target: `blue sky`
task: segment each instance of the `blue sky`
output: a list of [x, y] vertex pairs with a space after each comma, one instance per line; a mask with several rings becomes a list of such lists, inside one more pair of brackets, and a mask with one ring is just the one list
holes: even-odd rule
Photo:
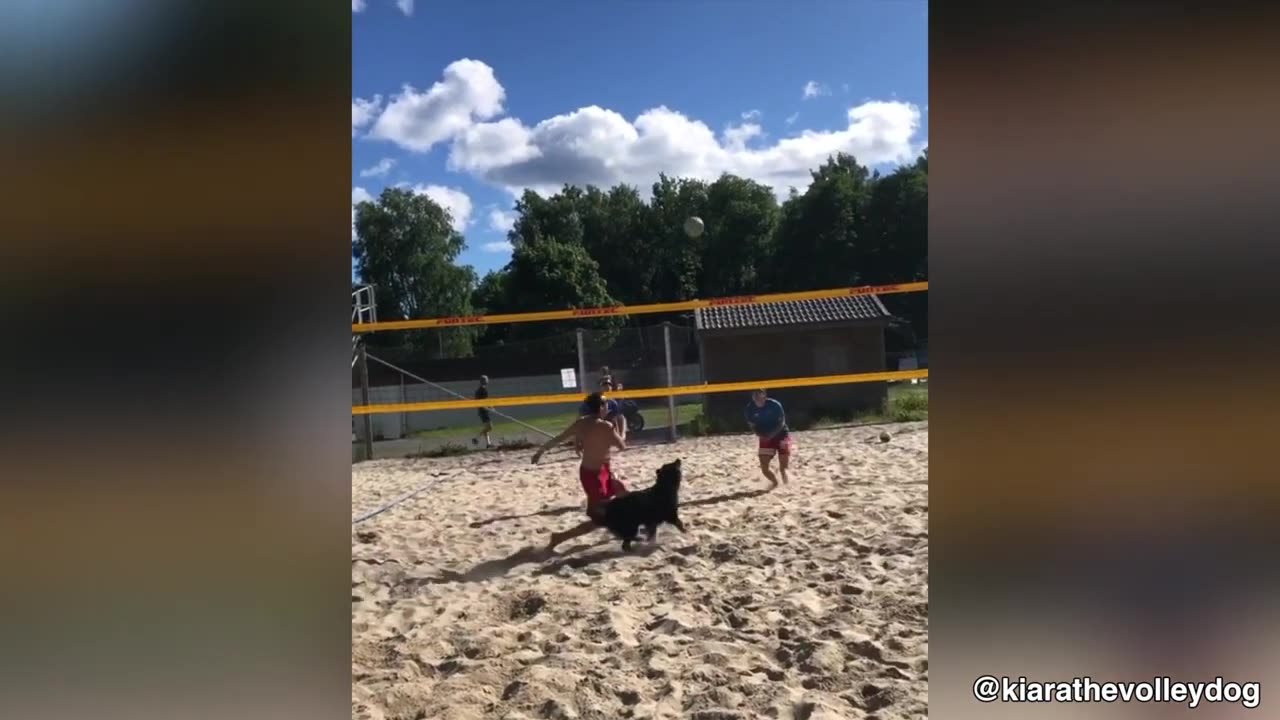
[[388, 0], [353, 1], [353, 201], [377, 194], [385, 185], [404, 184], [432, 196], [452, 211], [469, 244], [461, 260], [483, 273], [506, 264], [505, 229], [514, 197], [523, 187], [549, 192], [565, 182], [607, 185], [625, 181], [646, 190], [660, 172], [711, 179], [727, 170], [768, 183], [782, 196], [790, 186], [804, 187], [808, 170], [833, 151], [851, 151], [865, 163], [888, 167], [909, 160], [928, 142], [927, 3], [914, 0], [828, 0], [786, 3], [751, 0], [637, 0], [534, 3]]

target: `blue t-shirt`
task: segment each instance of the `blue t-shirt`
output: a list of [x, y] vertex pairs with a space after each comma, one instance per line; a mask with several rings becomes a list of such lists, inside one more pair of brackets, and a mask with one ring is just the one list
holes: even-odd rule
[[779, 432], [783, 433], [787, 432], [784, 409], [780, 402], [772, 398], [767, 398], [763, 406], [757, 406], [753, 400], [748, 404], [745, 411], [745, 416], [748, 422], [752, 424], [757, 435], [764, 437], [769, 437]]

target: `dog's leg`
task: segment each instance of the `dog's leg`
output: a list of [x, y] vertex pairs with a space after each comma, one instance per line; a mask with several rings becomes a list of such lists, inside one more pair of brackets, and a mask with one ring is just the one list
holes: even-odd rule
[[636, 524], [625, 527], [620, 534], [623, 541], [622, 547], [623, 551], [630, 551], [632, 544], [636, 541], [640, 527]]
[[658, 523], [654, 523], [646, 526], [645, 528], [648, 541], [653, 542], [656, 538], [658, 530]]
[[682, 533], [686, 532], [686, 528], [681, 520], [675, 512], [673, 512], [668, 522], [675, 527]]

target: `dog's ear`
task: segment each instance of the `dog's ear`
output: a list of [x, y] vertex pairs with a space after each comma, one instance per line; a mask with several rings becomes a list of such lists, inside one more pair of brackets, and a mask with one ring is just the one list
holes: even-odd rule
[[681, 459], [677, 458], [673, 463], [676, 468], [680, 468], [681, 466]]

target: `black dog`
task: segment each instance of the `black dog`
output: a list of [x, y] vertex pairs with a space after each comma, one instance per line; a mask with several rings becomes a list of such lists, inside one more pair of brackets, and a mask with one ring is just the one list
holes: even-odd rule
[[643, 526], [650, 542], [656, 537], [658, 526], [665, 522], [685, 533], [685, 527], [678, 515], [678, 493], [682, 478], [681, 460], [661, 466], [657, 471], [657, 479], [653, 486], [615, 498], [606, 504], [603, 525], [623, 541], [622, 550], [629, 551], [632, 543], [637, 539], [639, 529]]

